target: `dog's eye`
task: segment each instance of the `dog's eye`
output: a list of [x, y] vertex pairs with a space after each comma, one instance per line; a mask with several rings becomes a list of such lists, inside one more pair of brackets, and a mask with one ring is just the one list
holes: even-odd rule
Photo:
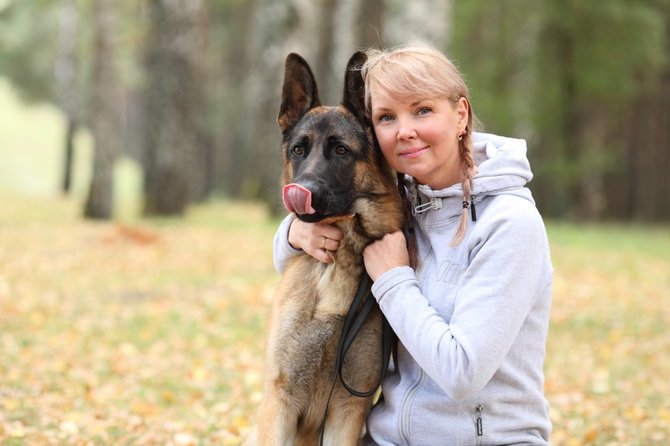
[[345, 146], [339, 145], [335, 147], [335, 153], [340, 156], [345, 155], [348, 153], [348, 149]]
[[293, 155], [294, 154], [300, 156], [304, 155], [304, 150], [302, 146], [298, 145], [297, 145], [292, 148]]

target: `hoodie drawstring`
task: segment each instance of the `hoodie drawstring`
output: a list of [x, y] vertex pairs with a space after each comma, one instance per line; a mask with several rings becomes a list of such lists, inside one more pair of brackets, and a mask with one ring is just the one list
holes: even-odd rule
[[465, 200], [462, 203], [464, 209], [469, 209], [471, 212], [471, 218], [473, 222], [476, 222], [477, 218], [476, 217], [476, 212], [474, 200], [471, 196], [471, 201], [469, 202]]

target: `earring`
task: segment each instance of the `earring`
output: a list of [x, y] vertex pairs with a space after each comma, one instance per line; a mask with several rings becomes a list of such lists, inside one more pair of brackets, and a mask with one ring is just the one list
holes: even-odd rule
[[467, 126], [466, 129], [465, 129], [460, 133], [458, 137], [458, 141], [462, 141], [464, 136], [467, 134]]

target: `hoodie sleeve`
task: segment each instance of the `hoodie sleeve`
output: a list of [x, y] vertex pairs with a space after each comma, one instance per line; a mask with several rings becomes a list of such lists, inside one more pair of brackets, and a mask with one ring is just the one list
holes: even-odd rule
[[293, 248], [288, 241], [288, 233], [291, 224], [295, 218], [295, 214], [291, 213], [281, 222], [275, 235], [273, 245], [273, 261], [276, 271], [283, 275], [289, 259], [303, 253], [303, 251]]
[[487, 223], [485, 228], [478, 227], [469, 239], [470, 263], [462, 277], [455, 301], [454, 312], [448, 324], [434, 309], [423, 295], [414, 272], [410, 267], [399, 267], [385, 273], [373, 286], [373, 293], [398, 337], [414, 359], [434, 381], [438, 383], [453, 400], [461, 400], [473, 396], [485, 386], [500, 366], [518, 335], [539, 294], [545, 291], [551, 280], [551, 269], [544, 226], [534, 206], [530, 205], [526, 211], [508, 213]]

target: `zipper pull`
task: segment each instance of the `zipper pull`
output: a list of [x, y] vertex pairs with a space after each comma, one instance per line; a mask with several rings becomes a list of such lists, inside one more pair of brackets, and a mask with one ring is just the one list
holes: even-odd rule
[[476, 222], [477, 218], [476, 211], [475, 207], [474, 196], [471, 196], [470, 199], [471, 200], [470, 204], [471, 218], [473, 222]]
[[442, 199], [438, 197], [433, 197], [429, 202], [417, 205], [413, 207], [413, 215], [421, 214], [429, 210], [438, 210], [442, 208]]
[[483, 430], [482, 417], [483, 407], [481, 404], [476, 406], [477, 415], [476, 422], [477, 435], [479, 436], [483, 436]]

